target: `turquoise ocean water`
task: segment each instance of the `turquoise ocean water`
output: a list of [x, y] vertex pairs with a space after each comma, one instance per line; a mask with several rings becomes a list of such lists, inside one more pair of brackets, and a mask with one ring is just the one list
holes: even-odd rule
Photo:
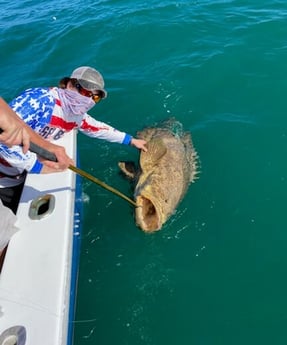
[[[104, 74], [109, 97], [90, 111], [96, 118], [134, 135], [136, 131], [172, 116], [177, 118], [191, 134], [200, 158], [200, 178], [193, 184], [173, 216], [159, 233], [145, 235], [135, 226], [132, 208], [127, 202], [91, 183], [84, 180], [84, 218], [74, 339], [76, 345], [216, 345], [287, 344], [287, 225], [286, 217], [287, 183], [286, 177], [287, 136], [286, 101], [287, 79], [287, 2], [283, 0], [190, 0], [174, 1], [100, 0], [54, 1], [17, 0], [13, 2], [1, 1], [0, 71], [1, 75], [0, 94], [9, 101], [26, 87], [56, 85], [59, 79], [81, 65], [92, 65]], [[134, 148], [92, 140], [79, 134], [78, 146], [83, 169], [132, 197], [130, 186], [118, 173], [117, 161], [137, 159], [138, 153]]]

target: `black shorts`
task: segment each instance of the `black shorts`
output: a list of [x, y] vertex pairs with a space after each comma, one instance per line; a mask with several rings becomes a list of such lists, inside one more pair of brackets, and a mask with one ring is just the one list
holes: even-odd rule
[[[16, 214], [21, 196], [25, 182], [25, 177], [23, 181], [18, 185], [11, 187], [0, 188], [0, 198], [5, 206], [9, 208], [13, 211], [14, 214]], [[25, 176], [26, 178], [26, 174], [25, 172]]]

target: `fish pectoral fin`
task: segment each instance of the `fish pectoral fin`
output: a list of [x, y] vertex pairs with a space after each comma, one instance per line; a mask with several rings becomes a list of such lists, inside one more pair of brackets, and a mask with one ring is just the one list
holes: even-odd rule
[[120, 169], [124, 174], [126, 177], [134, 179], [136, 175], [136, 167], [134, 162], [132, 161], [122, 161], [118, 163], [118, 165]]
[[142, 152], [140, 158], [140, 164], [142, 169], [148, 169], [153, 166], [157, 164], [162, 157], [166, 154], [167, 150], [167, 149], [162, 139], [158, 138], [156, 138], [149, 141], [146, 146], [147, 146], [147, 152]]

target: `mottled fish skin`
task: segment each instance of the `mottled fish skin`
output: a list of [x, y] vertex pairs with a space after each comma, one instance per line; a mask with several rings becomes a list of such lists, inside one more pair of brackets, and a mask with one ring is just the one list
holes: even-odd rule
[[197, 154], [193, 146], [190, 133], [181, 131], [175, 134], [172, 128], [182, 128], [182, 125], [174, 119], [171, 119], [155, 127], [149, 127], [138, 133], [138, 137], [147, 140], [148, 152], [141, 151], [139, 162], [139, 170], [137, 174], [134, 195], [136, 202], [138, 206], [135, 212], [136, 224], [144, 231], [149, 232], [153, 232], [161, 229], [163, 225], [174, 212], [177, 206], [185, 194], [189, 185], [196, 178], [197, 164]]

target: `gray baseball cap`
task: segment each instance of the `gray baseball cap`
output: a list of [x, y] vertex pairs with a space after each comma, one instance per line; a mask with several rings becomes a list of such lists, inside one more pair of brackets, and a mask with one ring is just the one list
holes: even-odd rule
[[71, 77], [69, 78], [72, 78], [77, 79], [80, 85], [85, 89], [94, 92], [98, 90], [102, 91], [104, 95], [103, 98], [107, 98], [107, 92], [104, 88], [104, 80], [101, 74], [96, 69], [86, 66], [81, 66], [73, 71]]

